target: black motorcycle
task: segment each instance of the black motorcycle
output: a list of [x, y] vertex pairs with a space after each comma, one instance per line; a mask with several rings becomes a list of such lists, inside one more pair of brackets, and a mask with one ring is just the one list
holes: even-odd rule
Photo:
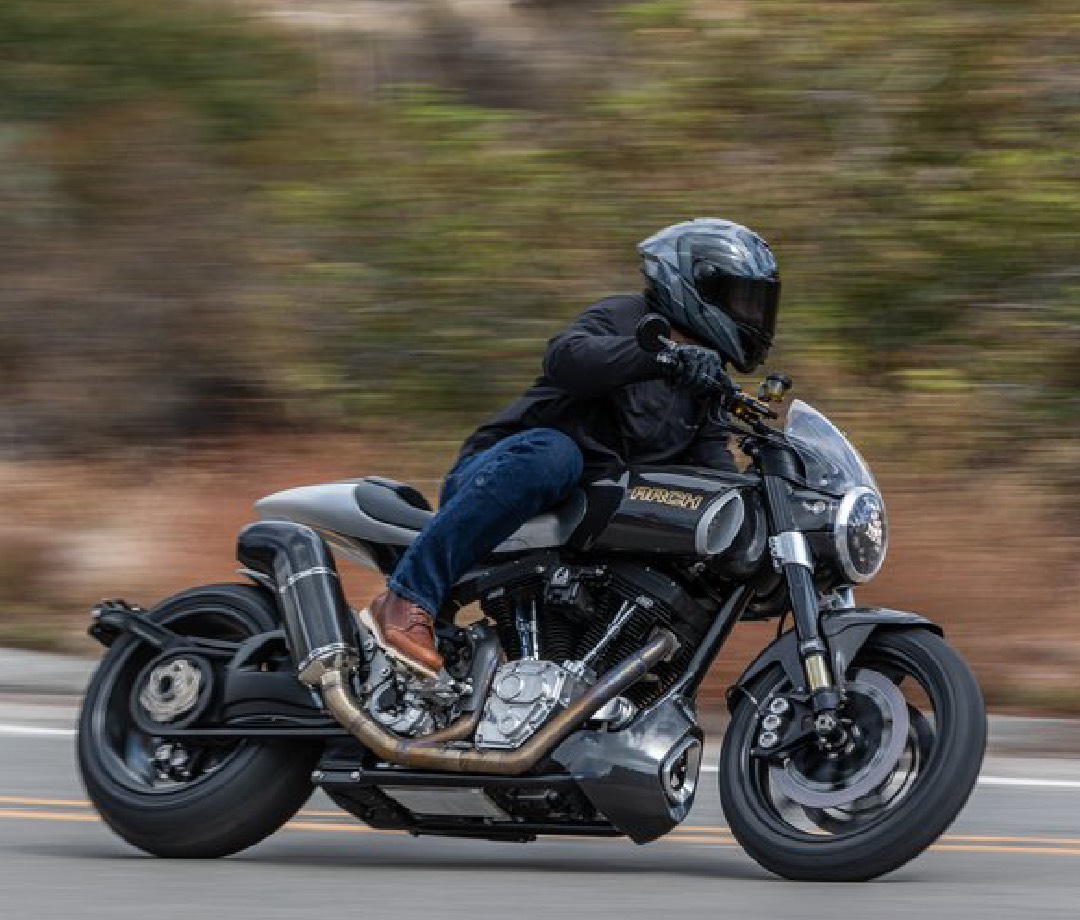
[[[778, 635], [727, 693], [731, 717], [719, 762], [720, 797], [733, 835], [752, 857], [772, 872], [794, 879], [866, 880], [898, 868], [934, 842], [957, 816], [976, 782], [985, 746], [986, 718], [978, 685], [937, 625], [913, 613], [855, 605], [851, 589], [879, 572], [888, 546], [885, 510], [876, 481], [854, 447], [824, 416], [798, 400], [791, 405], [783, 432], [768, 423], [791, 381], [772, 375], [754, 399], [727, 380], [716, 381], [715, 401], [752, 463], [746, 472], [643, 467], [591, 484], [521, 528], [457, 584], [436, 625], [445, 666], [435, 679], [416, 676], [390, 660], [344, 599], [331, 549], [387, 573], [433, 513], [422, 495], [408, 485], [377, 477], [288, 490], [258, 501], [259, 520], [239, 534], [238, 557], [251, 583], [192, 588], [147, 611], [118, 600], [94, 610], [91, 634], [109, 648], [87, 691], [79, 725], [78, 756], [85, 787], [102, 817], [124, 840], [159, 857], [217, 857], [248, 848], [281, 827], [320, 786], [336, 804], [372, 827], [424, 834], [525, 842], [540, 835], [625, 836], [640, 844], [664, 836], [686, 818], [697, 792], [703, 745], [694, 702], [709, 667], [738, 620], [781, 619]], [[641, 346], [673, 361], [667, 322], [653, 315], [637, 330]], [[457, 626], [458, 611], [475, 602], [483, 616]]]

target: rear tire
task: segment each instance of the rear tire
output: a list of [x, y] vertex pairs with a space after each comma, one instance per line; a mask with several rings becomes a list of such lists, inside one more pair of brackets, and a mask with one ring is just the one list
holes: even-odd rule
[[[912, 729], [913, 746], [924, 750], [925, 760], [902, 795], [879, 816], [852, 822], [847, 830], [841, 821], [833, 825], [820, 820], [821, 811], [805, 810], [819, 830], [813, 834], [790, 823], [769, 787], [765, 769], [750, 754], [758, 730], [759, 716], [755, 705], [746, 694], [738, 703], [725, 737], [719, 771], [721, 802], [734, 836], [752, 858], [769, 871], [793, 880], [865, 881], [897, 869], [921, 853], [945, 831], [966, 803], [980, 770], [986, 741], [986, 713], [979, 688], [968, 666], [940, 637], [926, 630], [878, 631], [868, 640], [852, 668], [910, 668], [934, 708], [934, 738], [925, 737], [927, 721]], [[749, 690], [754, 699], [762, 701], [788, 686], [786, 677], [777, 669], [762, 675]]]
[[[106, 653], [89, 686], [79, 719], [77, 750], [80, 773], [90, 799], [106, 823], [123, 839], [146, 852], [163, 858], [215, 858], [238, 852], [264, 839], [288, 821], [309, 798], [313, 790], [310, 777], [321, 750], [318, 744], [247, 739], [213, 747], [214, 769], [187, 782], [158, 784], [140, 760], [144, 749], [156, 743], [137, 730], [128, 710], [132, 681], [153, 653], [132, 638], [123, 638]], [[260, 588], [243, 585], [217, 585], [194, 589], [168, 599], [148, 614], [152, 619], [181, 634], [238, 640], [277, 628], [273, 598]]]

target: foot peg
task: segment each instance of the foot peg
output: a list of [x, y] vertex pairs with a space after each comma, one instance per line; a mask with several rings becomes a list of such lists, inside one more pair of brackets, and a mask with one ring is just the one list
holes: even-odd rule
[[112, 646], [119, 637], [131, 631], [130, 618], [146, 613], [143, 608], [120, 599], [107, 599], [101, 601], [92, 609], [91, 616], [92, 621], [87, 631], [90, 636], [107, 648]]

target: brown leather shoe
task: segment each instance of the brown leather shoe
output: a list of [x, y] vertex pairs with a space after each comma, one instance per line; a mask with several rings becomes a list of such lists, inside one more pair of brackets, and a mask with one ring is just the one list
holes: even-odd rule
[[376, 598], [369, 607], [360, 613], [360, 619], [371, 632], [387, 654], [411, 669], [425, 676], [435, 678], [443, 666], [443, 660], [436, 648], [433, 618], [419, 606], [388, 590]]

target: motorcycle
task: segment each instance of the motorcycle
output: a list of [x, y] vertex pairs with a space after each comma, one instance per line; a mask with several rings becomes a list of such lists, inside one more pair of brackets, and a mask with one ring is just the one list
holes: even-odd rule
[[[387, 655], [343, 596], [333, 552], [387, 574], [434, 513], [419, 490], [380, 476], [291, 489], [257, 501], [258, 520], [238, 535], [238, 558], [248, 583], [196, 587], [147, 610], [115, 599], [95, 607], [90, 631], [107, 649], [86, 693], [78, 730], [79, 769], [93, 805], [119, 837], [161, 857], [219, 857], [247, 848], [282, 827], [318, 787], [338, 806], [374, 828], [501, 841], [530, 841], [541, 835], [624, 836], [639, 844], [661, 838], [685, 820], [697, 795], [704, 747], [694, 701], [710, 666], [738, 621], [779, 619], [778, 634], [727, 692], [730, 715], [717, 768], [722, 806], [736, 841], [763, 867], [786, 878], [847, 881], [871, 879], [902, 866], [936, 841], [964, 806], [980, 771], [986, 736], [985, 706], [973, 675], [934, 623], [914, 613], [855, 605], [853, 589], [877, 575], [886, 555], [888, 531], [881, 491], [858, 451], [824, 415], [795, 399], [782, 430], [770, 424], [792, 382], [773, 374], [753, 398], [727, 379], [715, 382], [713, 400], [751, 462], [745, 472], [645, 465], [590, 484], [522, 527], [458, 582], [435, 627], [445, 667], [434, 679], [413, 674]], [[664, 363], [678, 359], [666, 320], [653, 314], [640, 323], [637, 341]], [[458, 612], [478, 603], [482, 618], [458, 626]]]

